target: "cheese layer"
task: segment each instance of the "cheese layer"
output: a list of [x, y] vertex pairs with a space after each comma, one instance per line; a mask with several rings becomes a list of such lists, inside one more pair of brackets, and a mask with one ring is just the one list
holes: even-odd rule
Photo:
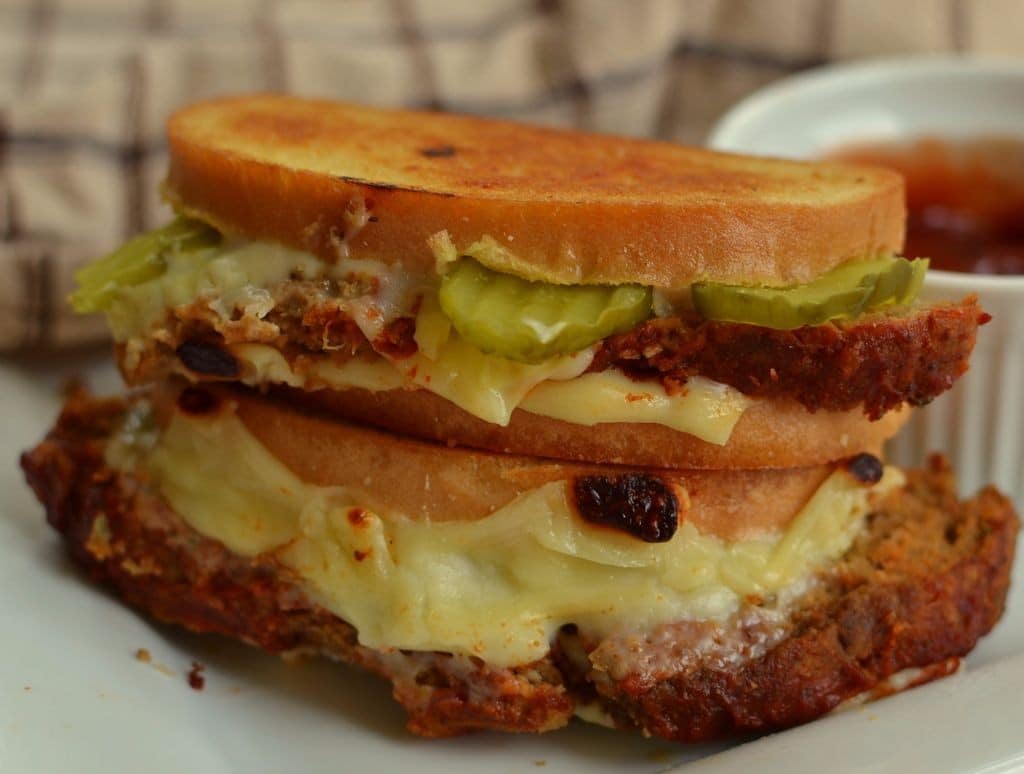
[[450, 340], [444, 345], [443, 356], [433, 361], [419, 354], [400, 362], [399, 367], [382, 358], [333, 362], [328, 359], [305, 364], [298, 374], [279, 351], [267, 345], [249, 344], [232, 346], [232, 352], [243, 365], [242, 381], [252, 385], [274, 382], [308, 390], [358, 388], [374, 391], [402, 389], [412, 380], [479, 417], [496, 424], [507, 425], [515, 408], [587, 427], [607, 422], [660, 424], [719, 445], [725, 444], [744, 411], [753, 402], [734, 389], [698, 376], [689, 380], [685, 391], [670, 396], [658, 382], [639, 383], [616, 371], [577, 374], [589, 363], [589, 353], [558, 359], [554, 367], [528, 366], [479, 353], [458, 340]]
[[533, 388], [518, 406], [528, 412], [586, 426], [609, 422], [660, 424], [716, 444], [725, 445], [742, 413], [753, 402], [733, 388], [701, 377], [688, 379], [685, 392], [669, 395], [659, 382], [638, 383], [617, 370], [587, 373], [569, 381], [546, 381]]
[[[120, 288], [108, 315], [115, 339], [124, 343], [144, 336], [161, 321], [168, 308], [200, 302], [225, 321], [241, 317], [260, 321], [275, 307], [271, 288], [292, 278], [326, 278], [345, 283], [349, 290], [340, 303], [370, 341], [378, 336], [387, 320], [409, 312], [421, 298], [416, 324], [417, 353], [410, 357], [381, 361], [370, 376], [365, 360], [348, 367], [324, 360], [304, 375], [326, 387], [360, 386], [370, 389], [423, 388], [441, 396], [471, 414], [493, 424], [506, 426], [516, 408], [586, 426], [604, 422], [658, 423], [713, 443], [724, 444], [750, 401], [734, 389], [705, 380], [693, 380], [685, 394], [669, 396], [657, 383], [639, 386], [620, 374], [584, 374], [592, 359], [593, 349], [531, 365], [485, 354], [459, 339], [436, 303], [436, 290], [426, 278], [407, 277], [400, 267], [390, 267], [374, 261], [343, 259], [331, 267], [306, 253], [263, 242], [244, 242], [175, 257], [161, 276], [135, 286]], [[278, 382], [310, 390], [315, 385], [291, 372], [286, 362], [248, 344], [237, 348], [239, 357], [250, 364], [245, 379], [250, 383]]]
[[553, 482], [526, 493], [482, 520], [430, 522], [372, 510], [373, 493], [342, 487], [313, 486], [300, 480], [255, 439], [228, 407], [214, 417], [190, 417], [177, 412], [155, 442], [125, 434], [107, 452], [112, 464], [139, 465], [149, 473], [161, 494], [189, 525], [244, 557], [270, 553], [298, 574], [312, 598], [356, 627], [361, 644], [378, 649], [436, 650], [476, 655], [495, 665], [524, 664], [544, 656], [556, 630], [569, 622], [596, 636], [645, 629], [681, 619], [720, 619], [734, 613], [749, 595], [783, 594], [802, 587], [817, 570], [846, 552], [869, 506], [869, 494], [899, 485], [902, 474], [891, 468], [875, 488], [859, 484], [841, 470], [827, 479], [784, 532], [730, 542], [700, 532], [684, 519], [670, 541], [654, 545], [606, 528], [593, 527], [574, 513], [567, 482]]

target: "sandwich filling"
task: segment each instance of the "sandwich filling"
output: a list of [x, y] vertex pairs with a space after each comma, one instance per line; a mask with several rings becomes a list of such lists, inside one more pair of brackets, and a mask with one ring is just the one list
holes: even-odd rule
[[[530, 281], [485, 268], [504, 247], [487, 237], [459, 252], [443, 231], [430, 241], [438, 270], [432, 274], [410, 274], [400, 265], [342, 256], [331, 265], [310, 254], [267, 242], [227, 241], [201, 222], [180, 218], [169, 226], [145, 235], [83, 271], [74, 300], [80, 309], [104, 309], [116, 340], [123, 345], [122, 368], [129, 375], [152, 345], [174, 348], [178, 370], [193, 378], [229, 378], [255, 385], [275, 383], [306, 389], [361, 387], [376, 390], [425, 389], [448, 400], [471, 415], [498, 426], [507, 426], [515, 408], [582, 426], [613, 422], [659, 424], [722, 446], [752, 398], [710, 376], [643, 373], [632, 364], [629, 340], [653, 317], [698, 309], [702, 318], [745, 321], [781, 328], [817, 324], [911, 301], [917, 293], [925, 264], [884, 257], [844, 265], [811, 284], [790, 288], [741, 288], [704, 282], [670, 292], [637, 286], [559, 285]], [[624, 335], [625, 357], [610, 365], [605, 343], [618, 334]], [[770, 366], [768, 380], [751, 373], [744, 380], [760, 389], [779, 381], [781, 367]], [[281, 319], [298, 312], [302, 321], [289, 329], [298, 338], [282, 337]], [[642, 357], [659, 357], [667, 342], [644, 345]], [[723, 351], [724, 363], [742, 363], [744, 358]], [[356, 343], [342, 334], [349, 327], [359, 335]], [[313, 346], [317, 358], [301, 355]], [[224, 344], [228, 354], [209, 351]], [[890, 409], [902, 401], [888, 396]]]
[[167, 310], [201, 303], [227, 325], [248, 326], [256, 338], [274, 306], [288, 302], [275, 297], [273, 291], [286, 283], [309, 282], [319, 285], [319, 292], [337, 294], [344, 309], [368, 341], [380, 340], [388, 323], [417, 311], [414, 352], [373, 351], [355, 359], [346, 353], [318, 359], [301, 370], [294, 367], [279, 349], [266, 344], [242, 343], [229, 348], [242, 369], [239, 380], [252, 385], [275, 383], [308, 389], [359, 387], [376, 391], [409, 388], [426, 389], [449, 400], [472, 415], [497, 425], [506, 426], [516, 408], [582, 425], [610, 422], [657, 423], [713, 443], [724, 444], [750, 401], [733, 388], [697, 377], [683, 390], [670, 395], [660, 383], [638, 384], [618, 372], [583, 375], [593, 361], [593, 346], [531, 364], [483, 352], [456, 333], [437, 303], [436, 278], [407, 276], [400, 268], [371, 261], [342, 259], [333, 267], [306, 253], [263, 242], [245, 242], [237, 245], [175, 253], [162, 273], [137, 284], [115, 289], [106, 311], [116, 341], [126, 344], [129, 356], [163, 323]]
[[722, 621], [752, 601], [779, 604], [800, 591], [849, 548], [874, 497], [901, 484], [902, 474], [889, 467], [875, 484], [865, 483], [841, 467], [830, 475], [784, 529], [728, 540], [700, 532], [685, 516], [686, 491], [672, 495], [683, 503], [673, 532], [641, 537], [602, 525], [598, 500], [583, 500], [573, 481], [553, 481], [528, 491], [477, 521], [432, 521], [374, 509], [372, 489], [307, 484], [256, 439], [227, 404], [211, 415], [174, 411], [161, 431], [145, 415], [132, 414], [106, 454], [111, 465], [145, 478], [190, 526], [243, 557], [272, 556], [299, 576], [312, 597], [356, 628], [362, 644], [375, 649], [435, 650], [478, 656], [493, 665], [527, 664], [545, 655], [558, 628], [570, 623], [595, 636], [648, 630], [673, 621]]

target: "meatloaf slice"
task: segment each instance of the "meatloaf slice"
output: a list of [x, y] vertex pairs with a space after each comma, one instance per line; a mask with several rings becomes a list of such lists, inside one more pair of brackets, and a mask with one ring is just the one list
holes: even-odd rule
[[869, 418], [876, 419], [904, 402], [923, 406], [950, 388], [968, 368], [968, 359], [974, 347], [978, 328], [991, 318], [981, 310], [974, 296], [957, 303], [873, 313], [855, 319], [782, 331], [746, 324], [701, 320], [693, 316], [650, 320], [632, 330], [605, 340], [591, 368], [617, 368], [636, 378], [658, 378], [670, 389], [698, 375], [727, 384], [754, 398], [793, 398], [811, 411], [844, 411], [860, 406]]
[[966, 654], [1001, 617], [1019, 523], [1009, 500], [990, 487], [968, 502], [957, 501], [951, 470], [939, 457], [878, 506], [848, 554], [785, 609], [760, 599], [730, 623], [719, 625], [679, 622], [651, 632], [630, 633], [597, 640], [566, 626], [545, 659], [515, 668], [494, 668], [476, 658], [441, 653], [377, 651], [360, 646], [353, 627], [308, 599], [295, 575], [269, 559], [246, 560], [191, 529], [136, 477], [114, 471], [104, 463], [103, 446], [126, 408], [121, 400], [97, 400], [79, 392], [71, 396], [56, 426], [40, 445], [23, 455], [21, 466], [74, 559], [97, 581], [111, 586], [127, 602], [157, 618], [198, 631], [225, 634], [278, 653], [314, 653], [357, 664], [391, 680], [396, 698], [409, 711], [409, 729], [424, 736], [447, 736], [477, 729], [544, 731], [566, 725], [578, 705], [595, 703], [618, 726], [681, 741], [708, 740], [744, 731], [776, 729], [811, 720], [851, 698], [884, 688], [888, 677], [907, 669], [924, 669], [926, 677], [947, 673], [950, 661]]
[[[753, 325], [702, 320], [692, 314], [646, 321], [630, 331], [601, 341], [590, 370], [617, 369], [638, 380], [661, 382], [670, 392], [680, 390], [690, 377], [701, 376], [729, 385], [753, 398], [794, 400], [812, 411], [843, 411], [858, 409], [873, 420], [905, 403], [924, 405], [950, 388], [967, 369], [979, 326], [990, 319], [972, 296], [960, 302], [873, 313], [856, 319], [783, 331]], [[157, 380], [175, 371], [195, 380], [238, 379], [239, 367], [227, 349], [239, 343], [259, 343], [275, 347], [289, 360], [345, 359], [376, 352], [399, 358], [416, 353], [413, 318], [400, 317], [390, 322], [373, 342], [368, 342], [336, 299], [325, 299], [307, 290], [279, 304], [263, 319], [224, 320], [210, 310], [208, 303], [198, 302], [170, 310], [163, 324], [118, 352], [119, 365], [128, 384], [136, 385]]]

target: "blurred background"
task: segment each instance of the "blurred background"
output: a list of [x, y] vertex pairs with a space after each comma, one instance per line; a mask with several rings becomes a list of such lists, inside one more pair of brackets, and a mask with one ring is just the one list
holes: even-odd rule
[[103, 339], [101, 321], [70, 316], [64, 303], [75, 267], [168, 216], [158, 195], [165, 162], [163, 123], [169, 112], [187, 102], [222, 93], [268, 89], [372, 103], [479, 113], [549, 124], [699, 143], [726, 108], [772, 80], [836, 60], [947, 52], [1010, 56], [1024, 54], [1024, 2], [1013, 0], [632, 0], [0, 0], [0, 351], [49, 349]]

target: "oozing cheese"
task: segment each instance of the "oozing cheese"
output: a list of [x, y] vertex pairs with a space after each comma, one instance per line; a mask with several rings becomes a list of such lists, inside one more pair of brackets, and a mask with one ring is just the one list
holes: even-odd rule
[[513, 411], [533, 388], [540, 384], [553, 380], [573, 380], [586, 370], [593, 358], [593, 349], [588, 349], [570, 356], [556, 357], [539, 364], [527, 364], [485, 354], [453, 335], [437, 349], [436, 356], [432, 359], [419, 352], [410, 357], [394, 360], [393, 365], [413, 383], [447, 399], [469, 413], [492, 424], [507, 426]]
[[279, 350], [264, 344], [242, 344], [231, 347], [231, 352], [242, 365], [242, 381], [251, 385], [277, 383], [303, 389], [332, 388], [336, 389], [359, 388], [374, 391], [381, 391], [401, 388], [406, 384], [403, 376], [389, 361], [377, 357], [352, 359], [338, 362], [318, 359], [305, 365], [301, 374], [294, 370]]
[[574, 623], [597, 636], [624, 629], [634, 631], [681, 619], [719, 619], [732, 613], [749, 594], [761, 595], [793, 589], [848, 548], [869, 505], [870, 491], [885, 491], [901, 482], [899, 472], [891, 469], [874, 489], [857, 483], [843, 471], [826, 480], [785, 532], [729, 543], [699, 532], [685, 518], [671, 541], [651, 545], [622, 533], [592, 527], [574, 514], [566, 482], [553, 482], [527, 493], [482, 520], [432, 523], [372, 510], [373, 491], [309, 485], [296, 477], [254, 438], [229, 409], [212, 418], [175, 415], [155, 445], [126, 452], [115, 443], [107, 453], [112, 464], [143, 466], [168, 502], [190, 526], [246, 557], [270, 552], [297, 573], [314, 599], [357, 627], [360, 642], [370, 647], [446, 651], [476, 655], [497, 666], [527, 663], [545, 655], [554, 632], [563, 624]]
[[373, 391], [391, 390], [416, 385], [442, 396], [472, 414], [495, 424], [508, 425], [512, 412], [530, 390], [547, 379], [570, 378], [585, 370], [592, 356], [590, 351], [532, 366], [484, 355], [455, 338], [445, 343], [434, 361], [419, 354], [399, 360], [389, 361], [383, 358], [357, 359], [335, 362], [324, 360], [304, 364], [303, 374], [297, 374], [278, 350], [265, 345], [247, 344], [233, 347], [232, 352], [243, 365], [243, 381], [252, 384], [274, 382], [305, 389], [327, 388], [340, 389], [356, 387]]
[[167, 309], [205, 300], [212, 311], [229, 320], [237, 311], [258, 319], [263, 317], [275, 306], [268, 288], [295, 275], [316, 278], [322, 271], [324, 264], [312, 255], [264, 242], [245, 242], [210, 255], [208, 251], [181, 255], [170, 261], [164, 274], [141, 284], [120, 288], [107, 315], [115, 340], [121, 342], [143, 334], [153, 325], [162, 319]]
[[525, 411], [577, 424], [590, 426], [607, 422], [644, 423], [660, 424], [716, 444], [725, 445], [743, 411], [753, 402], [729, 386], [699, 377], [689, 379], [684, 392], [670, 396], [659, 382], [638, 383], [620, 372], [610, 370], [584, 374], [570, 381], [547, 381], [536, 386], [518, 405]]
[[340, 362], [320, 361], [305, 364], [302, 374], [296, 373], [279, 351], [266, 345], [237, 345], [231, 351], [243, 365], [243, 380], [253, 385], [274, 382], [305, 389], [357, 387], [373, 391], [403, 388], [409, 382], [433, 391], [473, 414], [496, 424], [507, 425], [515, 408], [585, 426], [608, 422], [661, 424], [719, 445], [725, 444], [743, 412], [753, 402], [732, 388], [700, 377], [691, 379], [683, 393], [669, 395], [658, 382], [637, 383], [617, 371], [580, 374], [590, 362], [591, 351], [540, 366], [530, 366], [484, 355], [456, 339], [448, 339], [433, 360], [419, 354], [401, 361], [354, 359]]

